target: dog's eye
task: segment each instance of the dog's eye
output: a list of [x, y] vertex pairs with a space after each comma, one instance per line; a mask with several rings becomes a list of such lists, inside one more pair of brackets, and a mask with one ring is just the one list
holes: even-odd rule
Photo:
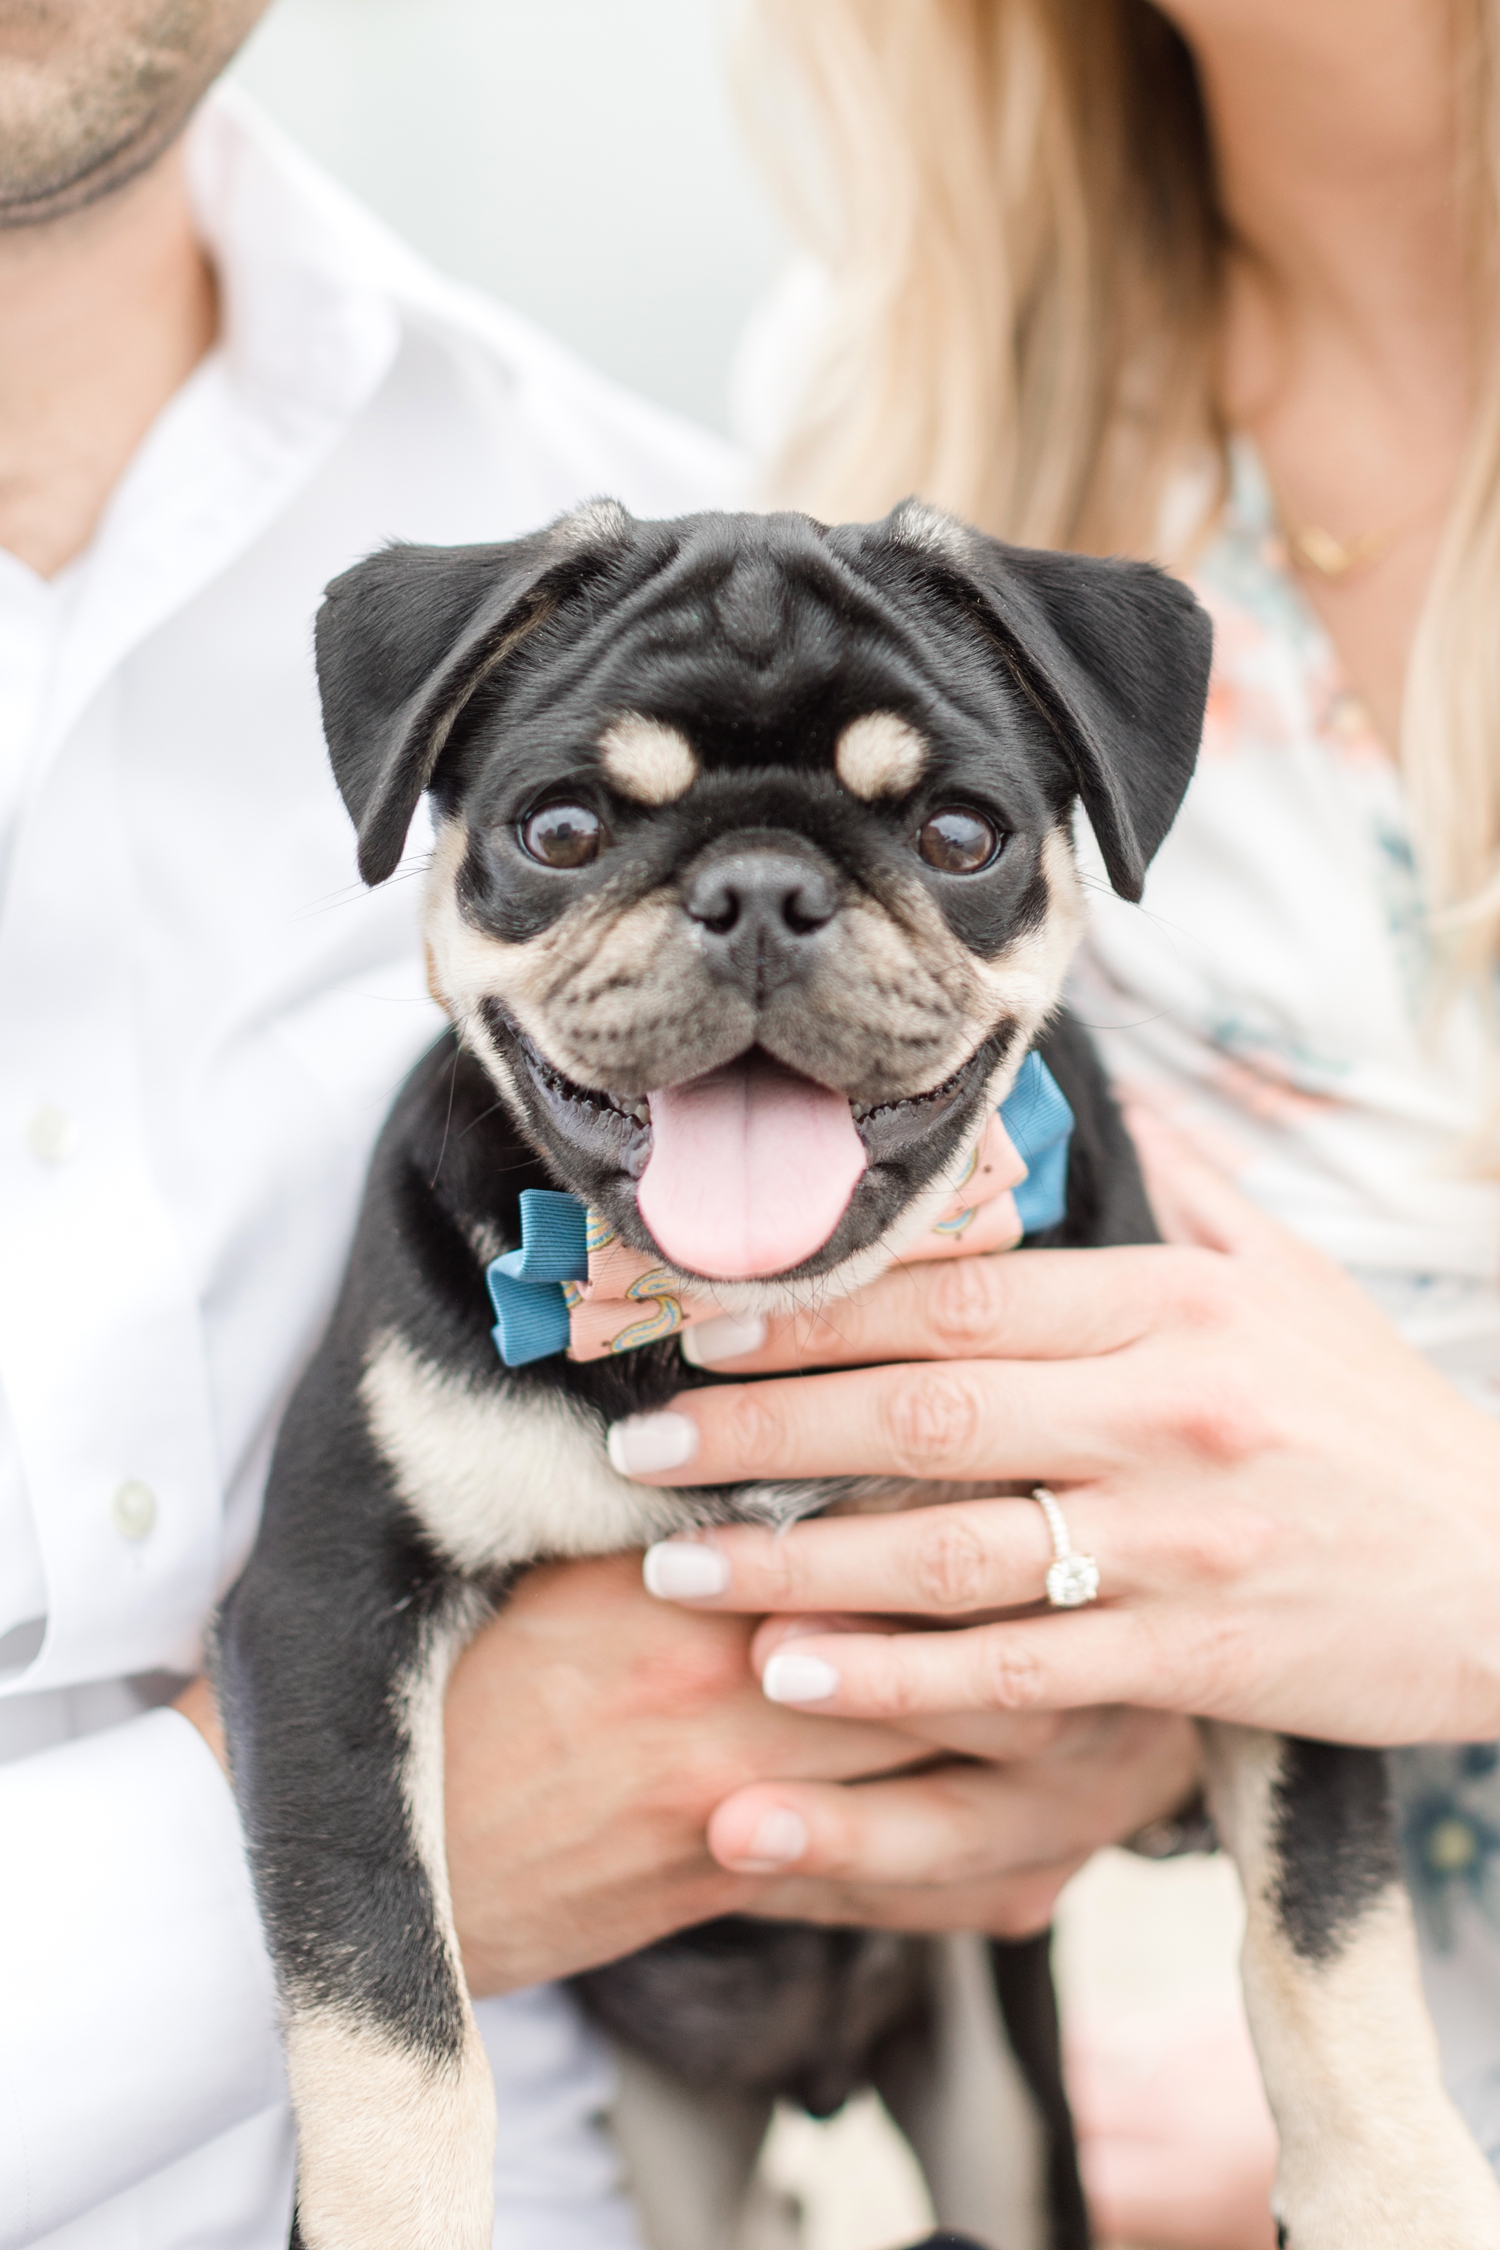
[[924, 861], [942, 872], [960, 874], [975, 873], [991, 863], [1001, 848], [1003, 837], [986, 817], [970, 810], [955, 807], [942, 809], [928, 818], [917, 834], [917, 848]]
[[551, 804], [530, 815], [520, 828], [520, 841], [528, 855], [542, 864], [555, 869], [575, 869], [596, 859], [605, 841], [604, 827], [597, 814], [587, 807], [574, 804]]

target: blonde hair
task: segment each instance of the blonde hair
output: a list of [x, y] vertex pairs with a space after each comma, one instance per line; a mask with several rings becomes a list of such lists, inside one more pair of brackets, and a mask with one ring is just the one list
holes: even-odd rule
[[[830, 282], [821, 347], [775, 473], [777, 494], [828, 518], [874, 515], [912, 491], [1020, 543], [1186, 558], [1162, 511], [1190, 465], [1225, 463], [1216, 362], [1227, 232], [1217, 199], [1207, 120], [1187, 42], [1146, 0], [754, 0], [755, 84], [778, 92], [775, 131], [796, 220]], [[1482, 406], [1413, 647], [1400, 755], [1434, 923], [1465, 970], [1488, 968], [1500, 950], [1500, 383], [1491, 383]], [[1500, 120], [1495, 110], [1500, 0], [1452, 0], [1475, 269], [1486, 328], [1494, 325], [1496, 212], [1500, 212]], [[787, 112], [787, 76], [764, 68], [770, 54], [791, 59], [804, 107]]]

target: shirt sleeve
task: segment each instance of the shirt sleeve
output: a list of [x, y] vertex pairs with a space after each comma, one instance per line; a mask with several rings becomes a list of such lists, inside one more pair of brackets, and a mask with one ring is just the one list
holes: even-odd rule
[[17, 2250], [149, 2176], [285, 2095], [271, 1967], [262, 1942], [235, 1805], [221, 1770], [199, 1732], [176, 1711], [158, 1711], [0, 1769], [0, 2250]]
[[498, 2125], [494, 2177], [496, 2211], [495, 2250], [512, 2250], [520, 2242], [529, 2250], [643, 2250], [643, 2237], [608, 2121], [618, 2088], [608, 2043], [584, 2019], [574, 1993], [554, 1983], [476, 2001], [475, 2016], [495, 2081]]

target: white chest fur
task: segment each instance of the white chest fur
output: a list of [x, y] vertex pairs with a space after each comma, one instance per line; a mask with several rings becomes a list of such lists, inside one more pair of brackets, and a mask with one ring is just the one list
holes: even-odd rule
[[444, 1556], [463, 1571], [479, 1572], [544, 1556], [603, 1554], [638, 1547], [697, 1520], [693, 1496], [633, 1484], [609, 1466], [597, 1428], [584, 1413], [556, 1394], [519, 1397], [503, 1386], [479, 1388], [423, 1359], [403, 1338], [387, 1332], [372, 1349], [361, 1389], [373, 1440], [392, 1473], [401, 1496]]

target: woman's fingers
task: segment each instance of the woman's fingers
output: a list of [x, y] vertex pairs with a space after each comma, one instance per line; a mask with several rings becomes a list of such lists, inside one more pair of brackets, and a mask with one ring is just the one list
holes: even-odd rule
[[[917, 1716], [902, 1731], [902, 1740], [929, 1743], [933, 1749], [990, 1762], [1012, 1763], [1073, 1747], [1087, 1747], [1114, 1718], [1114, 1713], [1029, 1713], [957, 1712]], [[804, 1615], [786, 1613], [764, 1617], [750, 1642], [750, 1662], [757, 1679], [763, 1678], [767, 1663], [781, 1650], [813, 1635], [898, 1633], [901, 1625], [865, 1616]]]
[[1281, 1260], [1296, 1271], [1319, 1259], [1202, 1158], [1189, 1143], [1147, 1112], [1131, 1113], [1166, 1244], [1096, 1250], [1007, 1252], [898, 1266], [851, 1299], [836, 1300], [773, 1322], [730, 1317], [698, 1324], [685, 1333], [683, 1352], [695, 1364], [749, 1373], [866, 1365], [878, 1362], [986, 1357], [1027, 1360], [1089, 1359], [1124, 1349], [1163, 1324], [1193, 1317], [1219, 1300], [1226, 1275], [1212, 1270], [1238, 1258]]
[[709, 1849], [722, 1868], [744, 1874], [787, 1874], [872, 1886], [966, 1885], [1070, 1862], [1175, 1809], [1192, 1788], [1197, 1769], [1196, 1737], [1183, 1722], [1142, 1713], [1080, 1714], [1052, 1754], [1009, 1766], [948, 1762], [927, 1771], [854, 1786], [757, 1784], [738, 1791], [716, 1808], [708, 1828]]
[[624, 1476], [665, 1485], [870, 1474], [924, 1480], [996, 1482], [1040, 1476], [1079, 1482], [1118, 1465], [1127, 1436], [1139, 1426], [1144, 1389], [1136, 1373], [1108, 1360], [1081, 1362], [960, 1361], [862, 1369], [815, 1378], [718, 1387], [678, 1395], [671, 1408], [613, 1424], [608, 1439], [610, 1462]]
[[[719, 1527], [698, 1536], [661, 1541], [645, 1555], [644, 1583], [655, 1596], [707, 1609], [804, 1619], [795, 1647], [825, 1614], [830, 1632], [899, 1633], [911, 1617], [972, 1623], [990, 1614], [1028, 1609], [1046, 1599], [1046, 1573], [1054, 1557], [1047, 1521], [1031, 1497], [1015, 1496], [959, 1501], [884, 1515], [820, 1518], [774, 1531], [747, 1525]], [[1085, 1486], [1061, 1494], [1072, 1549], [1097, 1561], [1105, 1601], [1190, 1590], [1230, 1579], [1254, 1558], [1257, 1526], [1241, 1519], [1185, 1523], [1182, 1505], [1166, 1497], [1150, 1512], [1124, 1506]]]
[[[699, 1324], [686, 1332], [683, 1352], [696, 1364], [753, 1372], [868, 1364], [882, 1361], [987, 1356], [1037, 1359], [1083, 1357], [1113, 1351], [1137, 1338], [1148, 1323], [1148, 1310], [1172, 1284], [1173, 1254], [1157, 1248], [1113, 1249], [1091, 1252], [1085, 1272], [1074, 1253], [1041, 1251], [956, 1258], [896, 1268], [857, 1295], [765, 1324], [730, 1318]], [[764, 1342], [747, 1352], [744, 1342], [759, 1327]]]
[[744, 1874], [798, 1873], [841, 1882], [901, 1886], [967, 1884], [1081, 1857], [1112, 1838], [1100, 1811], [1084, 1797], [1062, 1804], [1027, 1771], [954, 1763], [911, 1777], [850, 1789], [830, 1785], [764, 1786], [743, 1790], [715, 1811], [708, 1828], [709, 1849], [722, 1868]]
[[1252, 1672], [1253, 1650], [1235, 1644], [1232, 1628], [1178, 1622], [1165, 1636], [1134, 1610], [1100, 1605], [1064, 1615], [1053, 1614], [947, 1631], [880, 1635], [809, 1636], [771, 1658], [761, 1683], [767, 1699], [838, 1717], [872, 1718], [902, 1728], [913, 1719], [958, 1711], [1020, 1714], [1074, 1710], [1097, 1704], [1132, 1704], [1148, 1709], [1213, 1709], [1205, 1696], [1205, 1678], [1213, 1677], [1212, 1695], [1232, 1708]]
[[[726, 1527], [701, 1540], [661, 1542], [646, 1555], [645, 1584], [660, 1597], [675, 1598], [677, 1574], [704, 1587], [717, 1564], [721, 1590], [697, 1597], [704, 1605], [756, 1613], [857, 1611], [891, 1615], [957, 1617], [1026, 1606], [1043, 1598], [1052, 1549], [1042, 1511], [1026, 1497], [962, 1502], [879, 1517], [834, 1517], [794, 1525], [778, 1532], [748, 1526]], [[1073, 1542], [1087, 1552], [1100, 1524], [1096, 1545], [1105, 1546], [1106, 1503], [1069, 1501]], [[1108, 1559], [1111, 1590], [1127, 1591], [1126, 1565], [1117, 1552]]]
[[[995, 1872], [996, 1838], [1003, 1832], [1007, 1860], [1017, 1869], [1069, 1854], [1057, 1823], [1045, 1820], [1032, 1795], [997, 1767], [946, 1765], [918, 1776], [849, 1790], [827, 1785], [763, 1785], [740, 1791], [714, 1812], [707, 1829], [710, 1852], [730, 1872], [757, 1874], [797, 1872], [833, 1880], [900, 1885], [969, 1882]], [[1092, 1825], [1075, 1810], [1065, 1825], [1069, 1836]], [[1076, 1853], [1089, 1849], [1091, 1839], [1082, 1838], [1070, 1847]]]

